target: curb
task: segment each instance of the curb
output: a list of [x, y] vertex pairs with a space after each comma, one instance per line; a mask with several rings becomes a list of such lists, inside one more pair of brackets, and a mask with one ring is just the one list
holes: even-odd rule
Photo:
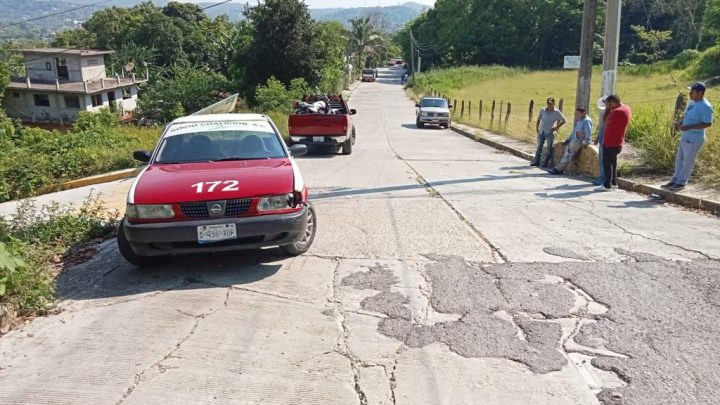
[[[663, 201], [686, 208], [695, 209], [707, 212], [720, 217], [720, 202], [675, 193], [656, 187], [620, 178], [619, 177], [618, 182], [619, 188], [624, 190], [638, 193], [646, 195], [657, 195], [661, 196]], [[451, 130], [468, 138], [496, 149], [504, 151], [523, 159], [531, 161], [534, 156], [506, 145], [463, 130], [451, 125]]]
[[60, 191], [73, 189], [100, 184], [133, 177], [137, 175], [142, 168], [134, 168], [132, 169], [125, 169], [79, 179], [66, 182], [59, 185], [49, 187], [43, 190], [40, 195]]

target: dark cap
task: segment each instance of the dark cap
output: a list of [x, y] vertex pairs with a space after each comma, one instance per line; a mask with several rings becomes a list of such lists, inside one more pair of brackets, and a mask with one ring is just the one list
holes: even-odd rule
[[703, 93], [705, 92], [707, 87], [706, 86], [703, 82], [697, 82], [692, 85], [693, 86], [688, 87], [689, 90], [702, 92]]

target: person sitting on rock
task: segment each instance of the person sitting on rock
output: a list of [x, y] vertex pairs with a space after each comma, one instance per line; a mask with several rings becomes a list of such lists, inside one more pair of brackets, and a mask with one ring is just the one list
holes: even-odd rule
[[560, 174], [564, 172], [570, 163], [579, 152], [590, 144], [591, 140], [593, 124], [591, 118], [587, 115], [587, 111], [585, 107], [580, 107], [576, 109], [576, 123], [572, 134], [564, 142], [566, 149], [558, 165], [549, 172], [552, 174]]

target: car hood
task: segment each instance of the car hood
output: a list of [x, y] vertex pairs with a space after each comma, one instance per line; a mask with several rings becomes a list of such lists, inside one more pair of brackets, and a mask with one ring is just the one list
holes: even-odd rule
[[420, 107], [420, 111], [423, 112], [442, 113], [449, 113], [449, 109], [448, 108], [438, 107]]
[[[128, 201], [137, 204], [154, 204], [222, 200], [285, 194], [293, 191], [294, 181], [294, 171], [289, 159], [280, 159], [193, 163], [181, 164], [153, 164], [141, 173], [130, 193]], [[212, 182], [220, 182], [211, 192]]]

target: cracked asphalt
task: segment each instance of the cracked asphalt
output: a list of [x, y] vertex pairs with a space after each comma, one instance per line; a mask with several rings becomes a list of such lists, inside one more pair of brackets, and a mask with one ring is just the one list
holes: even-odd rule
[[[86, 404], [211, 403], [226, 404], [720, 404], [720, 336], [715, 329], [720, 320], [720, 223], [713, 217], [646, 200], [643, 196], [624, 192], [594, 194], [591, 184], [576, 178], [551, 176], [510, 155], [499, 152], [443, 129], [415, 130], [413, 105], [399, 85], [398, 71], [383, 70], [377, 83], [362, 84], [351, 98], [359, 140], [352, 156], [316, 154], [298, 159], [316, 204], [319, 223], [317, 239], [309, 254], [296, 258], [281, 257], [278, 250], [174, 259], [156, 268], [137, 270], [122, 260], [112, 240], [103, 244], [95, 258], [60, 275], [58, 285], [61, 312], [38, 319], [0, 338], [0, 404]], [[120, 182], [103, 186], [112, 196], [127, 183]]]

